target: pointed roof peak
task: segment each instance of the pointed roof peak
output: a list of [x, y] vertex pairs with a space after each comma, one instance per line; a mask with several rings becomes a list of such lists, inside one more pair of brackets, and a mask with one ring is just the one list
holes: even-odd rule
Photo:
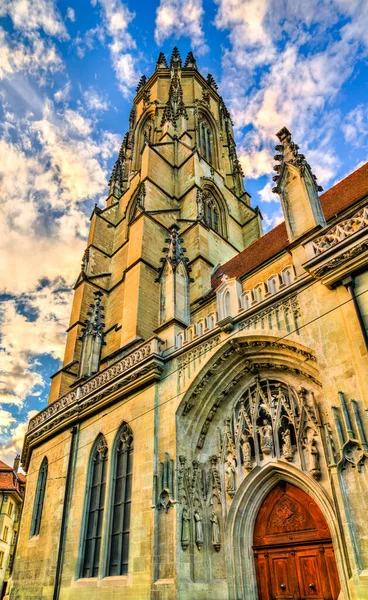
[[190, 51], [187, 56], [184, 64], [184, 68], [192, 68], [197, 69], [197, 66], [196, 61], [192, 52]]
[[276, 133], [276, 135], [281, 143], [275, 146], [275, 150], [279, 153], [274, 156], [274, 159], [280, 164], [277, 164], [273, 167], [277, 174], [273, 178], [276, 184], [272, 191], [279, 194], [279, 185], [285, 164], [288, 163], [300, 169], [302, 174], [308, 169], [310, 173], [316, 189], [319, 192], [323, 191], [323, 187], [317, 184], [317, 179], [306, 159], [305, 155], [299, 152], [299, 145], [292, 141], [292, 135], [285, 125], [283, 128]]
[[168, 66], [165, 54], [162, 52], [160, 52], [156, 63], [156, 70], [161, 69], [167, 69], [168, 67]]
[[173, 49], [170, 62], [170, 68], [181, 68], [182, 64], [182, 63], [179, 51], [177, 47], [175, 46]]

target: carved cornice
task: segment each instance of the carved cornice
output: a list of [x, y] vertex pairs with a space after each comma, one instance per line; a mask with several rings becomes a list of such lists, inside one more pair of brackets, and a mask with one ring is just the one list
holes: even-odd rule
[[303, 266], [308, 273], [313, 277], [321, 280], [323, 284], [332, 287], [352, 271], [356, 270], [365, 264], [368, 250], [368, 205], [359, 208], [351, 217], [342, 220], [313, 239], [306, 244], [306, 251], [309, 259]]
[[[213, 375], [223, 369], [227, 360], [232, 360], [236, 354], [238, 362], [243, 356], [245, 361], [243, 369], [232, 380], [223, 391], [218, 393], [218, 405], [228, 396], [232, 389], [245, 374], [255, 369], [258, 370], [274, 370], [278, 369], [302, 375], [318, 385], [322, 384], [305, 369], [301, 369], [298, 362], [293, 366], [289, 364], [285, 364], [280, 360], [272, 360], [268, 355], [271, 350], [272, 354], [275, 349], [280, 356], [283, 352], [290, 352], [295, 356], [301, 357], [304, 362], [308, 360], [315, 362], [317, 358], [313, 354], [297, 346], [276, 340], [274, 341], [262, 339], [254, 340], [232, 339], [224, 351], [210, 366], [184, 402], [182, 416], [186, 416], [198, 402], [197, 397], [201, 395], [211, 380], [213, 385]], [[252, 358], [256, 355], [260, 356], [256, 359]]]
[[30, 448], [36, 444], [38, 438], [56, 434], [56, 430], [69, 426], [73, 421], [77, 420], [119, 396], [125, 387], [124, 395], [135, 388], [147, 385], [154, 380], [160, 379], [164, 366], [164, 359], [162, 355], [163, 341], [157, 337], [153, 337], [132, 352], [109, 367], [95, 375], [72, 391], [61, 397], [41, 411], [30, 420], [22, 455], [22, 465], [27, 468], [30, 456]]
[[352, 217], [343, 220], [327, 230], [324, 234], [316, 238], [312, 241], [312, 245], [315, 255], [318, 255], [324, 252], [330, 248], [338, 244], [345, 239], [364, 228], [368, 227], [368, 205], [367, 205], [357, 211]]

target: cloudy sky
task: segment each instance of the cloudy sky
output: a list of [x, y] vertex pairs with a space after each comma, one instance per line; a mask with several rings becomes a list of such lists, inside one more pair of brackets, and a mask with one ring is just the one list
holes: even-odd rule
[[0, 5], [0, 337], [0, 425], [1, 459], [11, 462], [16, 451], [20, 449], [28, 418], [46, 405], [50, 376], [60, 365], [72, 296], [71, 288], [79, 270], [93, 204], [104, 205], [107, 180], [127, 124], [135, 88], [141, 74], [151, 75], [160, 49], [169, 56], [176, 43], [183, 57], [192, 49], [202, 74], [213, 73], [234, 119], [238, 149], [253, 204], [261, 207], [265, 231], [281, 220], [278, 198], [270, 192], [276, 131], [286, 124], [326, 190], [368, 159], [368, 0], [140, 0], [61, 0], [1, 0]]

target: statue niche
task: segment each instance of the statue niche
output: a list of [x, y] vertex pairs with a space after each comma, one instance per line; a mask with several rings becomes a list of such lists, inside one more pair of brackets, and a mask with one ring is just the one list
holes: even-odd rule
[[321, 440], [318, 432], [320, 424], [313, 394], [302, 387], [298, 390], [283, 382], [257, 377], [255, 383], [246, 388], [234, 407], [230, 415], [219, 429], [219, 458], [223, 465], [224, 488], [227, 498], [232, 500], [241, 482], [252, 470], [255, 466], [262, 466], [275, 458], [287, 461], [310, 473], [317, 480], [321, 478], [320, 456]]

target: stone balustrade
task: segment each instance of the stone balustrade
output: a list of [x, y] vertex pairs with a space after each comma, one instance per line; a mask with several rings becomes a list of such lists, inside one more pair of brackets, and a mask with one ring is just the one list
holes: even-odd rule
[[319, 255], [359, 231], [368, 226], [368, 205], [358, 210], [351, 218], [341, 221], [332, 227], [325, 233], [312, 241], [312, 247], [315, 255]]
[[32, 431], [66, 408], [72, 405], [76, 402], [102, 388], [145, 360], [155, 355], [161, 355], [163, 342], [159, 337], [153, 337], [111, 366], [93, 376], [70, 392], [61, 397], [41, 411], [29, 421], [28, 434]]

